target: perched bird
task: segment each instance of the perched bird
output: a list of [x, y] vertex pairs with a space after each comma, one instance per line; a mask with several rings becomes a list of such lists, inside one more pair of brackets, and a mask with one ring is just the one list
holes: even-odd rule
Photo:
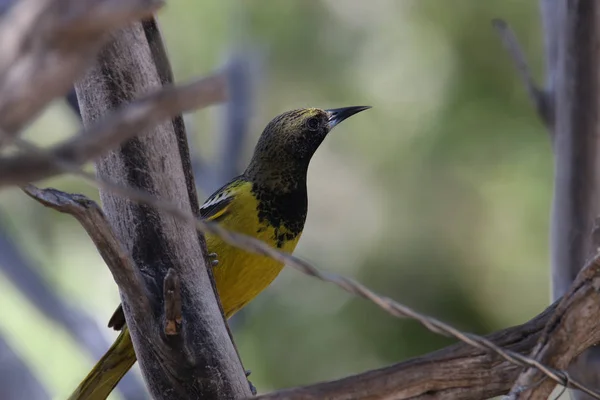
[[[299, 109], [283, 113], [272, 120], [265, 128], [255, 148], [253, 156], [245, 172], [224, 185], [205, 201], [200, 210], [202, 219], [215, 221], [226, 229], [251, 236], [290, 254], [295, 249], [304, 227], [308, 206], [306, 178], [310, 160], [329, 132], [338, 124], [349, 117], [371, 107], [363, 106], [326, 110], [314, 108]], [[213, 270], [218, 294], [226, 317], [229, 318], [247, 304], [273, 281], [284, 267], [282, 263], [267, 257], [244, 251], [228, 244], [215, 235], [206, 234], [207, 251], [218, 255], [218, 263]], [[109, 326], [122, 331], [113, 345], [92, 370], [71, 396], [71, 400], [91, 399], [96, 400], [105, 399], [123, 376], [135, 363], [136, 357], [121, 307], [119, 307], [109, 322]]]

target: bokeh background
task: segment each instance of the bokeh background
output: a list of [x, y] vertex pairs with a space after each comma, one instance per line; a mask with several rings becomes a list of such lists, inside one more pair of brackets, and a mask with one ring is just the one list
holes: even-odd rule
[[[158, 15], [177, 81], [181, 82], [210, 73], [238, 53], [250, 59], [252, 81], [247, 134], [239, 139], [243, 149], [232, 164], [243, 168], [264, 125], [276, 114], [289, 109], [311, 106], [327, 108], [366, 104], [374, 107], [337, 127], [314, 157], [309, 173], [309, 213], [305, 231], [296, 254], [326, 270], [354, 277], [379, 292], [465, 330], [482, 333], [524, 322], [542, 310], [549, 302], [548, 236], [552, 178], [551, 149], [547, 134], [532, 109], [511, 63], [489, 21], [496, 16], [506, 19], [515, 30], [537, 76], [541, 76], [543, 55], [538, 4], [513, 0], [369, 0], [204, 1], [180, 0], [168, 2]], [[429, 333], [415, 322], [392, 318], [364, 300], [355, 299], [336, 288], [287, 268], [272, 286], [232, 321], [243, 360], [260, 392], [336, 378], [403, 360], [441, 347], [453, 341]], [[0, 223], [36, 271], [64, 302], [92, 316], [107, 341], [116, 335], [104, 326], [119, 301], [117, 289], [109, 272], [79, 224], [70, 217], [47, 210], [15, 189], [0, 191]], [[0, 271], [0, 336], [55, 398], [65, 398], [96, 361], [60, 325], [46, 315]], [[193, 150], [200, 161], [199, 167], [221, 164], [224, 105], [186, 115]], [[44, 146], [66, 138], [78, 129], [79, 120], [63, 100], [55, 102], [26, 133], [28, 137]], [[97, 191], [74, 178], [60, 177], [39, 184], [98, 198]], [[216, 182], [204, 183], [200, 197], [206, 198]]]

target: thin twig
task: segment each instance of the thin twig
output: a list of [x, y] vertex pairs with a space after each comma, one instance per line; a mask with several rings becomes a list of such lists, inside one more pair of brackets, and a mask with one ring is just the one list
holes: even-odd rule
[[362, 284], [351, 279], [337, 274], [322, 272], [307, 262], [296, 257], [280, 251], [255, 238], [224, 229], [216, 223], [209, 221], [197, 219], [191, 212], [184, 211], [171, 202], [157, 199], [149, 193], [98, 179], [94, 176], [83, 171], [78, 167], [56, 157], [40, 148], [22, 139], [17, 139], [16, 144], [22, 149], [34, 152], [54, 163], [65, 172], [72, 173], [83, 178], [95, 186], [122, 196], [134, 201], [152, 206], [181, 220], [194, 225], [198, 231], [219, 236], [227, 243], [250, 252], [270, 257], [287, 265], [305, 274], [336, 285], [347, 292], [369, 300], [386, 312], [396, 317], [406, 317], [416, 320], [431, 331], [446, 336], [455, 338], [478, 349], [494, 353], [511, 363], [519, 366], [536, 368], [543, 374], [559, 384], [581, 390], [595, 398], [600, 400], [600, 394], [569, 378], [566, 372], [547, 367], [536, 360], [512, 351], [503, 349], [487, 339], [470, 333], [463, 332], [434, 318], [427, 316], [384, 296], [379, 295]]
[[552, 127], [554, 122], [554, 116], [553, 105], [550, 100], [547, 92], [542, 89], [536, 84], [523, 52], [520, 46], [515, 34], [505, 21], [500, 19], [492, 19], [492, 25], [500, 37], [503, 44], [514, 62], [516, 69], [522, 81], [528, 92], [530, 98], [537, 110], [540, 117], [548, 127]]

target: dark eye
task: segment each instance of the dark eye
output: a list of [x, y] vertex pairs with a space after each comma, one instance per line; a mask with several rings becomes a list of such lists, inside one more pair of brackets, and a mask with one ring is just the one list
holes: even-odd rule
[[307, 128], [312, 131], [315, 131], [319, 129], [320, 124], [319, 120], [315, 117], [314, 117], [307, 119], [306, 124]]

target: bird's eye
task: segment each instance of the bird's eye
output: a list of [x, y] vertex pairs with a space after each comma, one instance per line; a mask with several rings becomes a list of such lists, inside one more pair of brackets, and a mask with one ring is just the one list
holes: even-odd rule
[[320, 125], [319, 120], [315, 117], [311, 117], [313, 118], [309, 118], [306, 122], [306, 125], [309, 130], [314, 131], [318, 130]]

